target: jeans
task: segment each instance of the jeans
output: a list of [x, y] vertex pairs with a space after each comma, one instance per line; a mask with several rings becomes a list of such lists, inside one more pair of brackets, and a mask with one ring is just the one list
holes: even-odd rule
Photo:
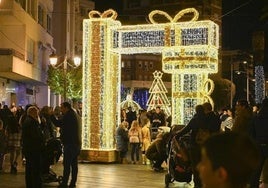
[[135, 161], [134, 159], [134, 155], [136, 155], [136, 161], [140, 161], [139, 160], [139, 148], [140, 144], [138, 143], [130, 143], [131, 149], [131, 160], [134, 161]]

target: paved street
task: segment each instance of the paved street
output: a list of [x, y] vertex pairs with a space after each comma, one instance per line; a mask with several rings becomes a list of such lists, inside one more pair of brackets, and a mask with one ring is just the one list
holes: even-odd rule
[[[77, 188], [87, 188], [91, 187], [110, 188], [126, 187], [127, 188], [165, 188], [164, 178], [166, 171], [161, 173], [152, 171], [149, 165], [129, 164], [101, 164], [83, 163], [79, 163], [79, 172], [78, 177]], [[25, 188], [24, 174], [24, 166], [20, 163], [18, 167], [18, 173], [15, 175], [9, 173], [9, 167], [7, 163], [5, 163], [5, 171], [0, 173], [0, 188]], [[62, 175], [62, 165], [60, 161], [57, 164], [53, 166], [53, 171], [58, 175]], [[192, 187], [188, 184], [175, 182], [175, 183], [170, 184], [170, 187], [175, 188]], [[53, 182], [44, 185], [44, 187], [57, 187], [58, 183], [57, 182]]]

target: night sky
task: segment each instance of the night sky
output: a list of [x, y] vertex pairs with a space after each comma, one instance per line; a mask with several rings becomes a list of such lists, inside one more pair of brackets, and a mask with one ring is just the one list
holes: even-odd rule
[[[252, 36], [253, 32], [259, 29], [268, 30], [268, 21], [265, 25], [264, 21], [260, 21], [260, 18], [263, 13], [262, 12], [263, 7], [268, 6], [268, 0], [222, 0], [222, 43], [223, 49], [231, 50], [235, 49], [239, 49], [244, 50], [252, 49], [252, 43], [251, 45]], [[103, 12], [105, 10], [111, 8], [117, 11], [119, 15], [122, 14], [122, 7], [123, 5], [122, 0], [95, 0], [96, 10]]]
[[262, 14], [262, 7], [264, 7], [264, 4], [268, 4], [267, 0], [262, 2], [262, 0], [239, 0], [229, 1], [223, 0], [222, 19], [222, 26], [223, 48], [228, 49], [243, 49], [243, 50], [252, 48], [251, 40], [253, 32], [259, 30], [267, 30], [267, 25], [263, 20], [262, 22], [260, 18]]
[[95, 9], [98, 11], [102, 12], [111, 8], [115, 10], [116, 12], [120, 14], [122, 11], [123, 4], [123, 0], [93, 0], [95, 3]]

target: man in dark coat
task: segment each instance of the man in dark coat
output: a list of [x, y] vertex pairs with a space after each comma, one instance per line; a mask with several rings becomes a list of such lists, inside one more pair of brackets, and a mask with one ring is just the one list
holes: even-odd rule
[[265, 98], [262, 103], [262, 105], [259, 111], [254, 119], [252, 127], [250, 129], [250, 133], [253, 138], [255, 141], [261, 153], [261, 160], [260, 164], [254, 174], [251, 180], [251, 187], [259, 187], [259, 182], [262, 170], [263, 170], [264, 163], [268, 158], [268, 116], [267, 118], [268, 110], [268, 98]]
[[61, 105], [61, 111], [63, 115], [61, 119], [57, 120], [53, 115], [52, 118], [51, 118], [54, 124], [60, 127], [61, 131], [61, 135], [60, 136], [62, 143], [64, 147], [63, 154], [63, 163], [64, 167], [63, 172], [63, 177], [62, 182], [59, 187], [63, 188], [68, 187], [68, 182], [70, 174], [71, 168], [72, 170], [72, 175], [69, 187], [75, 187], [76, 185], [78, 170], [78, 156], [80, 152], [81, 146], [81, 138], [80, 125], [79, 120], [75, 111], [71, 108], [71, 104], [67, 102], [63, 102]]
[[27, 115], [22, 125], [22, 149], [26, 159], [25, 175], [26, 185], [27, 188], [41, 188], [42, 186], [41, 176], [42, 174], [42, 155], [44, 151], [45, 144], [45, 140], [40, 126], [39, 109], [34, 106], [30, 106], [27, 111]]
[[128, 123], [129, 128], [128, 126], [129, 130], [130, 129], [132, 122], [132, 121], [137, 120], [137, 116], [135, 111], [132, 111], [132, 107], [128, 107], [128, 112], [126, 114], [126, 120]]
[[218, 133], [220, 132], [221, 122], [220, 118], [219, 117], [213, 110], [212, 106], [209, 102], [205, 102], [203, 105], [204, 111], [206, 115], [205, 120], [206, 124], [210, 131], [210, 133]]
[[151, 124], [151, 133], [152, 131], [151, 136], [152, 140], [154, 140], [155, 139], [157, 134], [158, 134], [158, 128], [162, 126], [166, 126], [165, 114], [164, 113], [161, 109], [160, 106], [157, 106], [155, 109], [154, 113], [153, 111], [152, 113], [149, 118], [150, 118]]

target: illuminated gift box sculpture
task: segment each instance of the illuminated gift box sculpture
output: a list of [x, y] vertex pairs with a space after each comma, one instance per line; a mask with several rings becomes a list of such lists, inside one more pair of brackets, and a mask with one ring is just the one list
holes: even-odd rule
[[[213, 103], [210, 95], [213, 90], [214, 84], [208, 77], [208, 73], [216, 73], [218, 70], [218, 53], [219, 33], [217, 24], [209, 20], [203, 21], [197, 21], [198, 17], [198, 12], [192, 8], [181, 10], [173, 19], [164, 11], [153, 11], [149, 14], [149, 18], [152, 24], [125, 26], [121, 26], [120, 22], [115, 20], [117, 13], [112, 10], [108, 10], [101, 14], [97, 11], [91, 11], [89, 14], [89, 19], [84, 20], [83, 25], [83, 84], [84, 88], [83, 92], [82, 143], [83, 152], [81, 157], [93, 161], [103, 161], [110, 162], [114, 160], [115, 141], [114, 137], [115, 129], [120, 120], [120, 116], [121, 54], [154, 53], [158, 53], [162, 54], [163, 71], [172, 74], [172, 124], [187, 124], [193, 115], [195, 106], [206, 101]], [[163, 16], [170, 22], [159, 24], [153, 19], [157, 15]], [[185, 22], [178, 22], [181, 17], [189, 13], [193, 14], [192, 20]]]

